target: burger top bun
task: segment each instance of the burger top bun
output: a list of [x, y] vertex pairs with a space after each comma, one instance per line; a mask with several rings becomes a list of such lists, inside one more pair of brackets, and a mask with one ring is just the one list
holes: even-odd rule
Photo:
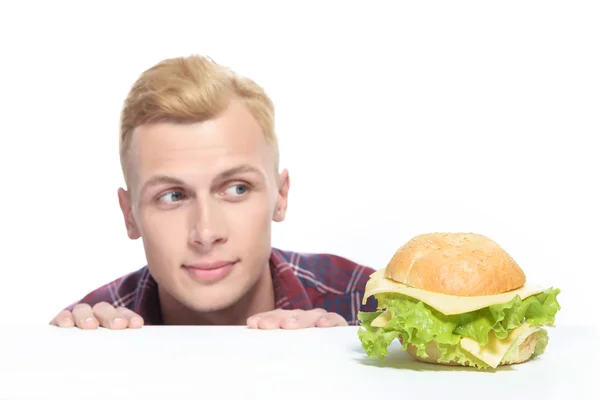
[[427, 233], [415, 237], [397, 250], [385, 269], [385, 277], [403, 284], [428, 291], [458, 296], [471, 296], [494, 295], [517, 289], [525, 285], [526, 277], [524, 272], [510, 255], [494, 241], [483, 235], [471, 233]]

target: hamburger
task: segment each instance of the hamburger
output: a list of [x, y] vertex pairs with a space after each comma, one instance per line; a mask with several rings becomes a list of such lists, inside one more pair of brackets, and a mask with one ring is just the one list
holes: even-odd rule
[[363, 348], [369, 357], [384, 359], [392, 342], [398, 339], [403, 348], [416, 360], [429, 363], [488, 369], [494, 369], [502, 365], [522, 363], [541, 355], [545, 351], [549, 338], [544, 326], [553, 326], [556, 313], [561, 309], [557, 299], [560, 289], [550, 287], [546, 289], [526, 283], [526, 275], [514, 259], [498, 244], [486, 236], [473, 233], [427, 233], [415, 237], [398, 249], [386, 267], [373, 273], [366, 285], [363, 304], [373, 295], [377, 302], [377, 312], [359, 312], [360, 327], [358, 333]]

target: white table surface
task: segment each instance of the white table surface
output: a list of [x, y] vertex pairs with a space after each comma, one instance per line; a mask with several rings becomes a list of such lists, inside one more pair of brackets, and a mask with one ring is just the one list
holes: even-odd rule
[[357, 336], [357, 327], [319, 329], [262, 331], [239, 327], [145, 327], [139, 330], [111, 331], [104, 329], [86, 331], [45, 326], [35, 327], [0, 327], [0, 399], [147, 399], [151, 398], [198, 399], [213, 397], [253, 399], [380, 399], [384, 400], [417, 399], [596, 399], [600, 398], [600, 370], [597, 358], [598, 331], [591, 327], [559, 327], [549, 330], [550, 342], [546, 352], [541, 358], [518, 366], [504, 367], [492, 373], [463, 368], [446, 367], [419, 363], [400, 350], [393, 350], [388, 363], [366, 358]]

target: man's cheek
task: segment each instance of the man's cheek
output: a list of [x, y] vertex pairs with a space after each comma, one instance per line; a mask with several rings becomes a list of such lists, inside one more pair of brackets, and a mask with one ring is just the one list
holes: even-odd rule
[[265, 206], [258, 208], [254, 208], [245, 212], [245, 217], [239, 219], [242, 224], [237, 226], [244, 231], [245, 235], [253, 237], [255, 242], [266, 236], [267, 238], [270, 231], [271, 223], [271, 218], [269, 214], [269, 210]]
[[142, 220], [142, 232], [156, 242], [160, 242], [166, 238], [173, 237], [173, 238], [185, 235], [186, 231], [185, 220], [175, 213], [164, 212], [160, 214], [154, 213], [148, 213]]
[[184, 256], [183, 252], [186, 247], [186, 238], [184, 233], [176, 225], [174, 220], [172, 224], [149, 223], [145, 226], [146, 228], [143, 233], [144, 246], [149, 257], [162, 264], [169, 264], [171, 261], [176, 262], [182, 262], [181, 258]]

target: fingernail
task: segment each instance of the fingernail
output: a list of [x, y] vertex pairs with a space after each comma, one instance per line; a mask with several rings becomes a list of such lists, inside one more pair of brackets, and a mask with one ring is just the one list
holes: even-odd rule
[[82, 322], [84, 323], [88, 323], [93, 321], [94, 319], [93, 317], [89, 317], [87, 318]]
[[290, 323], [294, 323], [298, 320], [294, 317], [291, 317], [286, 320]]
[[113, 319], [112, 322], [113, 324], [117, 324], [122, 322], [123, 320], [122, 318], [118, 317], [117, 317]]

